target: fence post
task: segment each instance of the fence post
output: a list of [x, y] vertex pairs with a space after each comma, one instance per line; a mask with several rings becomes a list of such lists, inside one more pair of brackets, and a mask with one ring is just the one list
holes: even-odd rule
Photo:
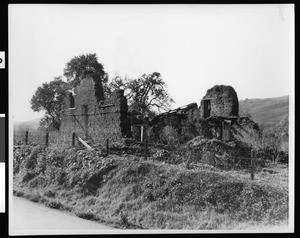
[[109, 139], [106, 139], [106, 154], [108, 157], [109, 151]]
[[26, 131], [25, 134], [25, 145], [29, 144], [28, 143], [28, 133], [30, 132]]
[[254, 180], [255, 174], [255, 170], [254, 166], [255, 168], [254, 164], [255, 156], [255, 152], [253, 148], [251, 151], [251, 170], [250, 174], [251, 172], [250, 176], [251, 180]]
[[76, 134], [74, 132], [72, 135], [72, 146], [75, 146], [75, 140]]
[[47, 148], [49, 145], [49, 133], [47, 131], [46, 136], [46, 141], [45, 144]]
[[144, 152], [145, 154], [144, 153], [145, 159], [146, 161], [147, 159], [147, 146], [148, 148], [147, 142], [147, 138], [145, 138], [144, 146], [145, 150]]
[[144, 125], [141, 125], [141, 142], [143, 142], [144, 138]]

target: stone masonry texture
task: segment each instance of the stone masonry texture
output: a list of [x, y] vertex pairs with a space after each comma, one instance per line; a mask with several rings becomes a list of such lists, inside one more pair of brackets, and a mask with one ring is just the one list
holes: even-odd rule
[[200, 104], [200, 113], [203, 118], [204, 116], [204, 106], [205, 100], [209, 100], [210, 102], [210, 116], [231, 117], [238, 117], [239, 113], [239, 104], [237, 94], [233, 88], [234, 87], [222, 85], [217, 85], [209, 89], [208, 89], [206, 94], [203, 98]]
[[[60, 127], [61, 140], [70, 145], [72, 144], [72, 137], [74, 133], [82, 139], [95, 144], [105, 145], [108, 138], [110, 145], [116, 144], [123, 144], [125, 138], [133, 138], [140, 141], [141, 131], [141, 125], [145, 123], [131, 115], [128, 111], [127, 101], [123, 90], [116, 90], [110, 98], [104, 99], [102, 84], [94, 80], [92, 76], [88, 76], [81, 80], [79, 85], [75, 87], [73, 91], [68, 94], [63, 103], [63, 108], [61, 112], [61, 129]], [[164, 135], [179, 138], [181, 142], [185, 141], [199, 135], [209, 139], [216, 138], [222, 140], [224, 120], [229, 120], [230, 128], [227, 136], [227, 140], [236, 139], [246, 143], [259, 138], [259, 128], [250, 118], [239, 118], [239, 104], [237, 94], [231, 86], [217, 85], [208, 90], [199, 107], [194, 103], [158, 115], [152, 119], [144, 129], [144, 136], [150, 142], [163, 142]], [[209, 110], [205, 114], [204, 110]]]
[[130, 122], [127, 116], [127, 112], [128, 108], [126, 99], [123, 90], [118, 90], [109, 98], [102, 100], [98, 100], [104, 98], [103, 95], [99, 95], [98, 85], [94, 81], [91, 77], [87, 77], [81, 81], [81, 82], [74, 90], [74, 101], [75, 107], [70, 109], [70, 100], [67, 96], [63, 104], [63, 109], [61, 113], [61, 127], [60, 129], [65, 143], [72, 144], [72, 137], [73, 133], [85, 140], [91, 141], [95, 143], [105, 144], [107, 138], [108, 140], [109, 138], [110, 144], [121, 143], [124, 137], [130, 137]]

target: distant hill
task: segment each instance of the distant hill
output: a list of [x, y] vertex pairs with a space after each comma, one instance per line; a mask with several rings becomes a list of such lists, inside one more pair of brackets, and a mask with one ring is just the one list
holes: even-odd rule
[[263, 122], [265, 122], [271, 125], [275, 125], [279, 123], [283, 117], [287, 115], [289, 111], [289, 97], [287, 96], [281, 96], [283, 97], [278, 97], [262, 99], [247, 99], [239, 101], [239, 107], [240, 115], [250, 115], [252, 119], [253, 120], [258, 123]]
[[38, 119], [34, 119], [29, 121], [23, 122], [15, 121], [13, 124], [14, 130], [15, 132], [20, 130], [24, 130], [35, 131], [38, 129], [39, 125], [40, 118], [36, 118]]

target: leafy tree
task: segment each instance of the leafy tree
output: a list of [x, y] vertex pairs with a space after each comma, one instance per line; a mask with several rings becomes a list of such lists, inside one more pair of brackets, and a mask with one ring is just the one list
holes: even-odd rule
[[274, 137], [279, 141], [278, 144], [277, 150], [282, 151], [288, 152], [289, 136], [289, 122], [288, 113], [287, 115], [283, 117], [281, 121], [275, 126], [274, 131]]
[[274, 162], [278, 160], [281, 153], [282, 152], [288, 153], [289, 131], [288, 132], [289, 124], [288, 115], [287, 115], [276, 125], [267, 125], [267, 123], [262, 123], [260, 127], [262, 131], [262, 146], [263, 148], [267, 148], [271, 151], [273, 159]]
[[84, 55], [77, 56], [73, 58], [67, 63], [65, 68], [64, 69], [64, 75], [67, 79], [69, 81], [75, 86], [79, 84], [81, 79], [87, 74], [93, 74], [97, 75], [100, 79], [106, 82], [107, 82], [108, 78], [108, 76], [104, 69], [103, 64], [99, 63], [96, 54], [88, 54]]
[[104, 68], [102, 64], [98, 62], [98, 59], [95, 53], [93, 54], [88, 54], [77, 56], [73, 58], [67, 63], [65, 68], [64, 69], [64, 75], [67, 79], [68, 83], [69, 81], [73, 87], [77, 86], [84, 77], [88, 74], [92, 76], [96, 84], [103, 87], [105, 92], [107, 89], [108, 75], [104, 70]]
[[59, 130], [60, 124], [60, 113], [63, 100], [66, 95], [66, 92], [69, 87], [67, 83], [62, 80], [61, 77], [58, 77], [49, 83], [45, 83], [41, 85], [43, 86], [38, 87], [30, 102], [32, 110], [37, 112], [41, 111], [45, 111], [45, 116], [41, 119], [40, 124], [42, 126], [48, 128], [52, 127]]
[[119, 75], [115, 76], [107, 86], [106, 91], [108, 97], [111, 96], [112, 96], [113, 91], [120, 89], [121, 89], [125, 90], [127, 94], [129, 93], [128, 90], [127, 86], [129, 82], [129, 80], [126, 76], [124, 79], [120, 76]]
[[131, 79], [125, 78], [124, 80], [119, 76], [115, 77], [109, 85], [110, 90], [113, 91], [117, 89], [125, 89], [125, 95], [127, 98], [129, 106], [129, 110], [137, 112], [144, 116], [153, 116], [157, 112], [169, 110], [171, 105], [174, 101], [170, 96], [167, 91], [167, 86], [161, 77], [160, 73], [156, 72], [147, 75], [145, 74], [137, 79]]

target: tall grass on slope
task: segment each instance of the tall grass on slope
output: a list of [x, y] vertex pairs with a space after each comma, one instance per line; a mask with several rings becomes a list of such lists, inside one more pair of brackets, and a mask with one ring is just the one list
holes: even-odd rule
[[[71, 149], [65, 150], [57, 149], [33, 149], [30, 155], [21, 159], [16, 157], [23, 154], [21, 151], [15, 152], [14, 165], [20, 168], [14, 172], [14, 190], [29, 194], [33, 189], [49, 199], [55, 200], [51, 203], [56, 208], [68, 206], [79, 216], [88, 219], [96, 220], [124, 228], [167, 229], [233, 229], [242, 224], [256, 225], [258, 224], [266, 226], [285, 223], [288, 217], [288, 194], [286, 190], [260, 183], [239, 179], [232, 176], [213, 171], [184, 169], [178, 166], [155, 162], [124, 159], [111, 156], [110, 158], [100, 156], [95, 152]], [[33, 164], [28, 166], [28, 161]]]

